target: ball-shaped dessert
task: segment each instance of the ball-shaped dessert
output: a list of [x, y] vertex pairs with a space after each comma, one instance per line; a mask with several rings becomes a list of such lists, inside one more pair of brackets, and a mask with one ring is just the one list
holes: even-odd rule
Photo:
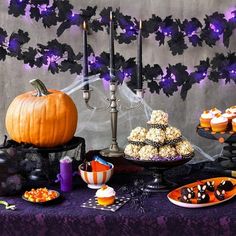
[[128, 138], [129, 141], [137, 142], [141, 142], [141, 143], [145, 141], [147, 132], [147, 129], [142, 127], [136, 127], [136, 128], [132, 130], [129, 137]]
[[151, 144], [155, 146], [159, 146], [164, 144], [165, 140], [165, 133], [162, 129], [154, 128], [150, 128], [148, 132], [147, 131], [146, 140], [149, 143], [147, 144]]
[[178, 128], [170, 126], [168, 127], [167, 127], [165, 131], [166, 141], [169, 144], [174, 144], [178, 142], [179, 141], [181, 141], [181, 136], [182, 136], [181, 132]]
[[124, 153], [129, 156], [132, 157], [138, 158], [140, 157], [139, 152], [142, 146], [139, 145], [129, 144], [125, 147]]
[[176, 145], [176, 149], [177, 153], [183, 157], [189, 157], [193, 155], [194, 151], [193, 147], [192, 147], [191, 143], [186, 140], [184, 140], [182, 141], [177, 143]]
[[158, 156], [158, 148], [155, 147], [150, 145], [146, 145], [142, 147], [139, 152], [140, 158], [140, 159], [145, 160], [149, 160], [153, 158], [154, 157]]

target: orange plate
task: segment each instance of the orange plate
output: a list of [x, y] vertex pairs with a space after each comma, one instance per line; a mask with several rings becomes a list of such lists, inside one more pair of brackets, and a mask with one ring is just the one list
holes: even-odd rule
[[[218, 178], [213, 178], [197, 181], [193, 183], [185, 185], [174, 190], [170, 192], [167, 196], [170, 201], [174, 204], [182, 207], [191, 208], [199, 208], [211, 206], [219, 204], [229, 200], [235, 196], [236, 194], [236, 179], [227, 177], [216, 177]], [[210, 201], [207, 203], [197, 204], [197, 202], [196, 197], [193, 200], [192, 198], [192, 203], [185, 203], [180, 201], [179, 199], [181, 196], [181, 190], [183, 187], [187, 187], [194, 188], [195, 196], [198, 196], [197, 195], [197, 185], [206, 183], [208, 181], [215, 181], [215, 187], [220, 184], [222, 180], [228, 180], [232, 182], [234, 186], [233, 190], [229, 191], [227, 191], [225, 195], [225, 199], [221, 201], [217, 199], [214, 195], [214, 192], [207, 191], [208, 195], [209, 193]]]

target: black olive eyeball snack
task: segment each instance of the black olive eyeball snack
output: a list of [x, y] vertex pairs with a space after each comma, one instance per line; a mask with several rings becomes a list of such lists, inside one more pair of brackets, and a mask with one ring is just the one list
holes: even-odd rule
[[218, 186], [217, 188], [219, 188], [226, 191], [231, 191], [234, 187], [233, 183], [231, 181], [227, 180], [225, 180], [221, 181], [221, 182]]
[[223, 190], [219, 188], [215, 190], [214, 194], [217, 199], [221, 201], [225, 199], [225, 190]]
[[206, 193], [198, 192], [197, 197], [197, 203], [199, 204], [204, 203], [208, 203], [210, 199], [209, 195]]
[[207, 181], [206, 184], [206, 189], [211, 192], [214, 192], [215, 188], [214, 190], [214, 183], [215, 185], [214, 181]]
[[205, 185], [197, 185], [198, 192], [201, 193], [205, 193], [206, 189], [207, 189], [207, 186]]
[[194, 198], [195, 196], [195, 194], [193, 188], [189, 188], [185, 187], [181, 189], [181, 195], [183, 196], [184, 195], [188, 195], [188, 197], [190, 193], [190, 198]]

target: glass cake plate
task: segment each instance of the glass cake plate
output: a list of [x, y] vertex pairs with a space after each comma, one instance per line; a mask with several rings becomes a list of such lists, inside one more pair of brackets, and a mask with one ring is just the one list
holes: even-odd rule
[[142, 160], [125, 155], [124, 158], [129, 161], [135, 164], [143, 167], [147, 169], [152, 172], [153, 177], [151, 181], [144, 184], [144, 188], [143, 186], [142, 189], [144, 192], [149, 192], [153, 193], [160, 192], [167, 192], [171, 190], [172, 188], [176, 187], [176, 183], [174, 183], [168, 180], [164, 177], [163, 172], [171, 168], [179, 166], [184, 164], [188, 162], [193, 158], [194, 154], [194, 152], [191, 156], [184, 158], [180, 156], [175, 157], [177, 158], [167, 159], [161, 159], [163, 160], [157, 158], [154, 160]]

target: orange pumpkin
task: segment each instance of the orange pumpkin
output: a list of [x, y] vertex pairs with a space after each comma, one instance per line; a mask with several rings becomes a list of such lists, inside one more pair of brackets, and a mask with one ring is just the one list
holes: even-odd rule
[[71, 140], [76, 130], [78, 118], [77, 110], [75, 105], [71, 98], [63, 92], [46, 88], [42, 81], [37, 79], [29, 81], [36, 90], [22, 94], [16, 97], [10, 105], [7, 111], [5, 123], [7, 131], [12, 139], [20, 143], [22, 142], [32, 144], [38, 147], [55, 147], [66, 143]]

